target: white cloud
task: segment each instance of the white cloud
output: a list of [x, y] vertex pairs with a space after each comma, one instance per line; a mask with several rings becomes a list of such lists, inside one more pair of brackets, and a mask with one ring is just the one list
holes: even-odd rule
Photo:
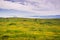
[[[10, 9], [19, 10], [31, 12], [36, 14], [37, 15], [58, 15], [59, 14], [60, 16], [60, 7], [59, 10], [57, 9], [56, 8], [55, 6], [57, 6], [48, 1], [47, 3], [47, 0], [25, 0], [28, 1], [24, 3], [28, 5], [24, 5], [17, 3], [19, 2], [10, 2], [8, 1], [0, 0], [0, 8], [6, 9]], [[31, 2], [36, 2], [38, 4], [33, 4], [33, 6]], [[28, 2], [29, 2], [29, 3], [28, 4]], [[34, 6], [35, 5], [37, 6]]]
[[20, 10], [31, 10], [31, 7], [22, 5], [17, 3], [14, 3], [6, 1], [1, 1], [0, 4], [0, 8], [9, 9]]

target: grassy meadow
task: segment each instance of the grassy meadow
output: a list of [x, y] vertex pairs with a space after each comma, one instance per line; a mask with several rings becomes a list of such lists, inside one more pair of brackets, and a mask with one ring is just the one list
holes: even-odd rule
[[31, 19], [27, 18], [0, 18], [0, 40], [60, 40], [60, 19], [37, 19], [29, 18]]

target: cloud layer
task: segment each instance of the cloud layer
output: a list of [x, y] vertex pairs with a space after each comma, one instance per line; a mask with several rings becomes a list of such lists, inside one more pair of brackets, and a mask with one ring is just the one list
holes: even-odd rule
[[32, 13], [40, 15], [60, 15], [60, 0], [0, 0], [0, 8], [5, 9], [9, 9], [10, 11], [10, 9], [22, 11], [32, 12]]

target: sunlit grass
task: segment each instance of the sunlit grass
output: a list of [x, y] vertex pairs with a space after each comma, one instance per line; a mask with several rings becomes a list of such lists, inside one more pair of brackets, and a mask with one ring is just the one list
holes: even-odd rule
[[60, 19], [33, 19], [19, 18], [0, 18], [0, 40], [60, 40]]

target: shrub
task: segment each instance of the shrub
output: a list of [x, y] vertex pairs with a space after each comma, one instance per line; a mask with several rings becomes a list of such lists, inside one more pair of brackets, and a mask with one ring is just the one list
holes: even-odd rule
[[8, 35], [4, 35], [3, 37], [2, 35], [2, 40], [8, 40], [9, 36]]
[[11, 23], [8, 25], [16, 25], [16, 23]]

